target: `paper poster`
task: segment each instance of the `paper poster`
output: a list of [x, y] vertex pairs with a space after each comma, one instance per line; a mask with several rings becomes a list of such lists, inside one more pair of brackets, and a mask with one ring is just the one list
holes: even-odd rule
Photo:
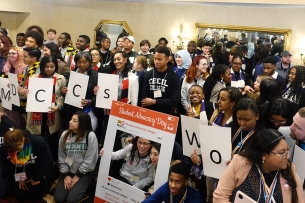
[[293, 163], [295, 164], [297, 173], [298, 173], [301, 183], [302, 187], [303, 185], [303, 191], [305, 196], [305, 165], [304, 159], [305, 155], [305, 151], [298, 146], [296, 144], [294, 148]]
[[291, 138], [290, 134], [291, 130], [290, 132], [290, 126], [283, 126], [278, 129], [278, 130], [281, 134], [285, 136], [285, 139], [289, 148], [293, 149], [295, 142], [295, 140]]
[[104, 153], [101, 158], [95, 197], [95, 203], [103, 203], [110, 202], [115, 203], [130, 202], [141, 203], [145, 198], [144, 191], [130, 185], [122, 182], [111, 176], [109, 176], [109, 172], [115, 137], [118, 130], [127, 133], [146, 139], [150, 140], [150, 142], [156, 142], [161, 144], [161, 147], [154, 182], [154, 189], [156, 190], [168, 180], [168, 171], [170, 164], [175, 137], [178, 121], [179, 118], [169, 115], [134, 106], [128, 104], [115, 101], [112, 101], [111, 113], [109, 119], [104, 146]]
[[8, 73], [8, 75], [10, 86], [10, 93], [12, 104], [17, 105], [15, 106], [20, 106], [20, 99], [18, 93], [18, 78], [17, 74]]
[[4, 78], [0, 77], [0, 95], [1, 103], [2, 107], [8, 109], [8, 110], [12, 110], [12, 102], [10, 98], [11, 97], [10, 94], [10, 88], [8, 87], [9, 81], [9, 79], [8, 78]]
[[46, 112], [50, 111], [50, 108], [52, 104], [53, 84], [53, 79], [47, 78], [36, 78], [30, 77], [29, 80], [28, 90], [29, 90], [27, 97], [26, 113], [27, 112]]
[[112, 100], [117, 100], [118, 94], [119, 75], [108, 74], [98, 73], [98, 84], [99, 88], [97, 92], [96, 99], [96, 107], [109, 109], [111, 108]]
[[71, 71], [70, 73], [70, 77], [68, 85], [68, 90], [65, 99], [64, 103], [69, 104], [71, 105], [79, 108], [83, 108], [81, 104], [81, 99], [83, 98], [84, 100], [86, 93], [88, 84], [89, 76]]
[[226, 162], [231, 159], [231, 128], [214, 126], [210, 126], [200, 125], [200, 135], [201, 149], [204, 172], [204, 175], [219, 179], [226, 168]]
[[189, 158], [194, 151], [195, 148], [196, 150], [198, 155], [201, 154], [200, 145], [200, 137], [199, 126], [202, 125], [208, 125], [208, 123], [209, 122], [198, 119], [182, 115], [180, 116], [181, 120], [182, 139], [183, 149], [183, 154]]

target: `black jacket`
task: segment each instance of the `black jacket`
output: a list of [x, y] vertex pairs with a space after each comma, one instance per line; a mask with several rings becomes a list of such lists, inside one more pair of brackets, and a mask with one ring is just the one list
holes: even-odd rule
[[0, 147], [2, 143], [2, 139], [1, 139], [4, 135], [9, 129], [9, 128], [13, 128], [16, 127], [14, 123], [9, 118], [5, 116], [2, 116], [0, 124]]
[[[147, 108], [156, 111], [168, 114], [174, 114], [174, 108], [176, 108], [180, 100], [181, 93], [181, 89], [180, 80], [176, 73], [174, 72], [172, 68], [167, 68], [163, 73], [159, 72], [155, 69], [147, 72], [143, 84], [143, 88], [142, 99], [147, 98], [156, 99], [156, 104], [151, 106], [145, 108]], [[154, 98], [154, 90], [161, 90], [162, 97]]]
[[[46, 174], [53, 165], [53, 158], [49, 149], [43, 137], [37, 135], [33, 135], [28, 131], [24, 131], [26, 135], [26, 138], [28, 138], [32, 144], [32, 151], [30, 159], [28, 161], [25, 166], [17, 166], [16, 169], [16, 173], [18, 173], [23, 172], [23, 168], [25, 168], [26, 175], [28, 180], [32, 178], [35, 181], [39, 181], [43, 179], [50, 174]], [[9, 159], [8, 154], [4, 151], [2, 146], [0, 149], [1, 164], [3, 165], [2, 169], [4, 169], [6, 175], [11, 175], [13, 176], [15, 172], [15, 165], [11, 163]]]

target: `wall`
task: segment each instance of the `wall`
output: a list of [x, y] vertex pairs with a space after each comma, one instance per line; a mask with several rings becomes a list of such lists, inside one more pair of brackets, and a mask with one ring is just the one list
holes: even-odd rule
[[195, 38], [194, 23], [203, 23], [241, 25], [261, 27], [282, 28], [292, 29], [292, 37], [290, 45], [290, 50], [293, 55], [293, 61], [295, 65], [301, 63], [299, 46], [305, 43], [305, 38], [302, 36], [305, 31], [304, 21], [305, 17], [305, 6], [294, 7], [290, 6], [286, 7], [259, 6], [249, 5], [236, 6], [213, 4], [204, 5], [202, 4], [170, 4], [148, 3], [124, 2], [108, 2], [97, 0], [88, 0], [84, 1], [78, 0], [52, 0], [23, 0], [23, 4], [18, 0], [11, 0], [1, 3], [0, 10], [7, 11], [26, 12], [30, 13], [29, 17], [16, 28], [16, 32], [24, 31], [26, 25], [35, 24], [41, 25], [44, 31], [51, 27], [60, 32], [66, 31], [70, 33], [74, 42], [79, 34], [88, 34], [93, 41], [93, 29], [101, 19], [108, 20], [125, 20], [134, 32], [136, 41], [135, 50], [139, 51], [139, 42], [143, 39], [147, 39], [151, 42], [152, 46], [156, 45], [158, 38], [165, 37], [169, 40], [169, 46], [175, 51], [172, 41], [176, 40], [173, 35], [177, 36], [179, 32], [179, 27], [182, 22], [184, 30], [188, 37], [186, 41]]

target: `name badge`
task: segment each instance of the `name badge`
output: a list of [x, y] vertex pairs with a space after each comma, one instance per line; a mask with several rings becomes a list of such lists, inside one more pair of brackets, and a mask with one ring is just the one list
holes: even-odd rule
[[26, 180], [27, 178], [26, 174], [27, 173], [24, 172], [15, 174], [14, 173], [15, 179], [16, 182], [23, 180]]
[[65, 164], [66, 162], [71, 168], [72, 163], [73, 165], [73, 160], [71, 158], [67, 156], [65, 160]]
[[140, 177], [138, 176], [131, 175], [130, 180], [131, 182], [135, 182], [139, 181]]
[[154, 98], [157, 98], [162, 97], [162, 94], [161, 90], [155, 90], [154, 93]]

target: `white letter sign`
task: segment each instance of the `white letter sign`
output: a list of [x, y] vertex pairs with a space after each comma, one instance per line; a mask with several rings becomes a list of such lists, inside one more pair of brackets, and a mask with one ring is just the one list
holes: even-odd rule
[[0, 77], [0, 98], [2, 102], [2, 107], [8, 109], [8, 110], [12, 110], [12, 103], [10, 97], [11, 97], [10, 94], [10, 89], [8, 87], [9, 80], [8, 78], [4, 78]]
[[53, 79], [47, 78], [36, 78], [30, 77], [29, 80], [28, 90], [29, 90], [27, 97], [26, 113], [27, 112], [48, 112], [50, 109], [52, 103], [53, 83]]
[[80, 108], [84, 108], [81, 105], [81, 99], [84, 98], [85, 98], [88, 84], [89, 76], [71, 71], [70, 73], [70, 77], [68, 86], [68, 90], [66, 95], [64, 103], [69, 104], [76, 107]]
[[97, 92], [96, 99], [96, 107], [109, 109], [111, 108], [112, 100], [117, 100], [118, 92], [119, 75], [108, 74], [98, 73], [98, 84], [99, 88]]
[[[305, 155], [305, 151], [298, 146], [296, 144], [294, 148], [293, 163], [295, 164], [296, 170], [299, 176], [301, 184], [303, 187], [303, 189], [304, 189], [305, 179], [305, 164], [304, 159]], [[303, 190], [304, 194], [305, 196], [305, 190], [304, 190]], [[298, 141], [301, 142], [303, 141]]]
[[226, 162], [231, 159], [231, 128], [224, 127], [210, 126], [200, 125], [200, 137], [202, 157], [204, 171], [204, 175], [219, 179], [226, 168]]
[[18, 78], [17, 74], [8, 73], [9, 80], [10, 86], [10, 93], [12, 104], [17, 105], [15, 106], [20, 106], [20, 99], [18, 93]]
[[181, 124], [182, 134], [183, 154], [189, 158], [196, 148], [197, 154], [201, 154], [200, 145], [200, 137], [199, 126], [202, 125], [208, 125], [208, 122], [203, 120], [198, 119], [182, 115], [181, 116]]

